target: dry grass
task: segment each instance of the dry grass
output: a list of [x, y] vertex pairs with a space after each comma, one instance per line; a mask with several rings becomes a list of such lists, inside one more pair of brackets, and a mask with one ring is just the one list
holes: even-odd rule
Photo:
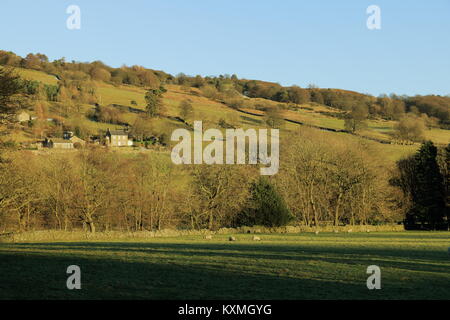
[[332, 226], [313, 227], [301, 226], [291, 226], [275, 228], [269, 228], [261, 226], [233, 228], [223, 228], [216, 231], [205, 230], [186, 230], [166, 229], [159, 231], [140, 231], [136, 232], [110, 231], [91, 233], [84, 231], [68, 231], [50, 230], [32, 231], [17, 233], [0, 234], [0, 242], [12, 242], [16, 243], [33, 242], [70, 241], [115, 241], [139, 239], [143, 240], [154, 238], [174, 237], [197, 236], [203, 236], [209, 234], [225, 235], [240, 234], [287, 234], [314, 233], [317, 231], [325, 233], [348, 233], [353, 232], [357, 233], [376, 232], [399, 232], [404, 230], [403, 225], [357, 226], [340, 226], [336, 227]]

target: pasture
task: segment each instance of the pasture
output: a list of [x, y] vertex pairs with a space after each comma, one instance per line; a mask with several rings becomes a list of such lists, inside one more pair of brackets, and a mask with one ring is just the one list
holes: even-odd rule
[[[450, 245], [450, 232], [374, 232], [370, 233], [336, 233], [258, 234], [262, 241], [252, 241], [252, 234], [233, 234], [237, 242], [228, 242], [229, 235], [214, 235], [211, 241], [201, 236], [156, 237], [147, 239], [127, 239], [100, 241], [62, 241], [23, 243], [0, 243], [0, 299], [252, 299], [450, 299], [450, 259], [447, 249]], [[82, 290], [67, 290], [66, 285], [66, 270], [69, 265], [78, 265], [81, 269]], [[366, 270], [371, 264], [381, 267], [381, 290], [368, 290], [366, 286], [367, 277]]]

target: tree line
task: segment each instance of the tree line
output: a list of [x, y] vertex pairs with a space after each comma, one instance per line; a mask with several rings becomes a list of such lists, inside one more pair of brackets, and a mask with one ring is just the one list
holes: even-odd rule
[[374, 156], [375, 148], [360, 141], [345, 140], [313, 129], [302, 129], [283, 143], [280, 172], [271, 178], [260, 177], [257, 165], [206, 165], [174, 166], [165, 153], [125, 155], [97, 147], [88, 148], [71, 153], [59, 153], [40, 155], [27, 151], [18, 151], [2, 146], [0, 168], [0, 231], [48, 229], [75, 230], [84, 228], [92, 232], [110, 230], [135, 231], [171, 228], [216, 230], [225, 227], [263, 225], [269, 227], [282, 226], [287, 224], [311, 226], [404, 223], [409, 228], [439, 229], [448, 227], [449, 189], [449, 147], [439, 151], [429, 141], [411, 158], [403, 159], [394, 167]]
[[277, 83], [254, 80], [239, 79], [236, 75], [223, 75], [216, 77], [202, 77], [198, 75], [194, 77], [189, 77], [183, 74], [179, 74], [170, 82], [189, 87], [199, 88], [206, 97], [224, 100], [231, 105], [241, 105], [246, 103], [242, 100], [242, 96], [253, 98], [261, 98], [294, 105], [308, 104], [316, 104], [323, 105], [349, 112], [366, 112], [368, 117], [380, 117], [387, 120], [399, 120], [408, 112], [419, 116], [423, 114], [429, 118], [427, 121], [445, 128], [450, 128], [450, 97], [433, 95], [412, 97], [393, 94], [388, 96], [384, 94], [377, 97], [352, 91], [335, 89], [324, 89], [318, 88], [314, 85], [310, 85], [306, 88], [302, 88], [296, 85], [284, 87]]

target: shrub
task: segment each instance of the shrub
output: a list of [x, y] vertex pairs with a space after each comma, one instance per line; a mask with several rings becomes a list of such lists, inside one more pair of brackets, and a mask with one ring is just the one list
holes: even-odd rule
[[402, 118], [401, 118], [399, 122], [395, 128], [396, 130], [396, 134], [398, 137], [400, 139], [412, 141], [422, 141], [425, 129], [425, 124], [423, 119], [418, 117], [413, 114], [407, 114]]
[[241, 226], [245, 225], [248, 226], [261, 225], [267, 227], [279, 227], [287, 225], [291, 221], [292, 216], [283, 199], [266, 177], [261, 177], [251, 185], [251, 195], [248, 208], [237, 217], [236, 224]]

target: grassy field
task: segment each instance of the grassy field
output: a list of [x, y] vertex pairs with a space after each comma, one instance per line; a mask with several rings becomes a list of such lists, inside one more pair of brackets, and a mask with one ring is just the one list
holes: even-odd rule
[[39, 81], [45, 84], [52, 85], [56, 85], [58, 84], [58, 80], [55, 76], [39, 71], [29, 69], [17, 68], [16, 69], [17, 71], [20, 76], [25, 79]]
[[[250, 234], [236, 234], [237, 242], [228, 242], [228, 235], [217, 235], [211, 240], [205, 240], [200, 236], [190, 236], [123, 241], [93, 242], [75, 242], [7, 243], [0, 244], [0, 299], [450, 299], [450, 258], [446, 250], [450, 245], [450, 232], [377, 232], [373, 233], [269, 234], [261, 234], [262, 242], [254, 242]], [[82, 289], [70, 291], [66, 287], [66, 268], [73, 264], [80, 266], [82, 273]], [[368, 290], [366, 286], [366, 268], [374, 264], [381, 268], [381, 290]]]

